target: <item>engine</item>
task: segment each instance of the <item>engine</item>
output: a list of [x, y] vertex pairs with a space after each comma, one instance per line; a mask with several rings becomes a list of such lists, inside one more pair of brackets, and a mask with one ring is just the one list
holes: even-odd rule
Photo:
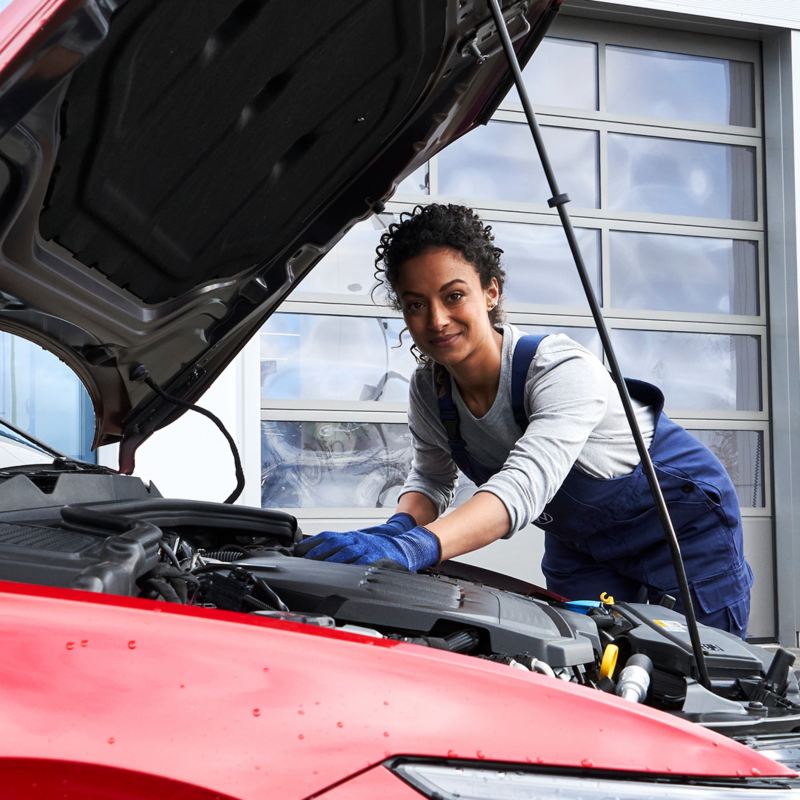
[[[0, 578], [198, 605], [386, 637], [498, 662], [512, 669], [531, 670], [644, 703], [736, 737], [782, 736], [800, 731], [800, 693], [790, 654], [780, 649], [774, 653], [712, 628], [699, 626], [711, 685], [700, 684], [684, 617], [667, 606], [609, 602], [587, 607], [557, 601], [537, 587], [475, 568], [446, 563], [438, 570], [413, 575], [389, 563], [364, 566], [314, 561], [293, 556], [293, 546], [301, 537], [294, 517], [280, 512], [219, 504], [161, 499], [153, 488], [127, 483], [125, 476], [95, 476], [108, 484], [102, 492], [95, 485], [87, 495], [113, 497], [103, 502], [82, 502], [80, 476], [63, 475], [26, 510], [18, 510], [21, 487], [33, 497], [34, 481], [23, 475], [0, 484]], [[7, 495], [13, 496], [16, 510], [3, 509]], [[68, 496], [80, 501], [63, 505]]]

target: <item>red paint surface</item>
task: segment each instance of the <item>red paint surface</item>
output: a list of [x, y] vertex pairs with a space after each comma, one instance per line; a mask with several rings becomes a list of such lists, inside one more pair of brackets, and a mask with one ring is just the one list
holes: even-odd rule
[[85, 4], [79, 0], [12, 0], [12, 2], [0, 12], [0, 83], [12, 75], [14, 71], [28, 61], [46, 45], [51, 32], [66, 20], [76, 10]]
[[304, 797], [330, 787], [396, 754], [507, 762], [693, 775], [789, 775], [787, 770], [755, 752], [700, 727], [596, 691], [470, 657], [295, 624], [157, 603], [6, 583], [0, 589], [0, 641], [4, 642], [0, 670], [0, 756], [87, 763], [145, 773], [243, 798]]
[[421, 796], [419, 792], [397, 778], [385, 766], [377, 766], [358, 775], [314, 797], [315, 800], [420, 800]]
[[36, 759], [0, 759], [0, 784], [3, 798], [24, 798], [28, 800], [86, 800], [90, 798], [122, 800], [141, 800], [145, 798], [168, 798], [172, 800], [232, 800], [227, 796], [201, 788], [145, 774], [95, 765], [59, 762]]

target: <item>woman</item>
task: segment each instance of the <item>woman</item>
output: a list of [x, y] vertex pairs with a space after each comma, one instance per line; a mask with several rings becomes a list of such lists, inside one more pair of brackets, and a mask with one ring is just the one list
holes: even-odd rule
[[[500, 321], [504, 273], [491, 230], [467, 207], [433, 204], [404, 215], [382, 235], [376, 262], [396, 307], [401, 310], [421, 363], [410, 384], [409, 424], [414, 446], [413, 464], [393, 516], [384, 524], [349, 533], [326, 531], [303, 542], [295, 551], [310, 558], [365, 564], [390, 558], [413, 572], [479, 548], [534, 523], [545, 531], [545, 553], [542, 564], [548, 588], [570, 598], [596, 598], [605, 591], [619, 600], [658, 602], [665, 593], [678, 597], [677, 582], [666, 542], [616, 388], [599, 359], [563, 334], [533, 338]], [[741, 518], [734, 488], [722, 465], [707, 448], [662, 413], [663, 396], [655, 386], [628, 380], [637, 418], [653, 459], [682, 549], [699, 621], [745, 636], [752, 573], [743, 555]], [[480, 487], [473, 497], [445, 515], [452, 500], [458, 466]]]

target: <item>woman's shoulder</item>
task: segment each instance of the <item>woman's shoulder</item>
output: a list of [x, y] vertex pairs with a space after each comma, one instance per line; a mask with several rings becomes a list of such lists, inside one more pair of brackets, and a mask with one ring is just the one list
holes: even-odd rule
[[507, 323], [503, 325], [503, 337], [508, 337], [511, 353], [523, 336], [542, 336], [541, 340], [537, 346], [533, 361], [542, 366], [547, 365], [553, 365], [572, 358], [587, 359], [591, 362], [600, 363], [599, 359], [589, 350], [567, 334], [558, 331], [548, 332], [547, 330], [525, 331]]
[[559, 383], [570, 375], [589, 384], [605, 383], [608, 377], [607, 372], [600, 359], [584, 346], [565, 333], [554, 331], [524, 331], [510, 325], [504, 325], [504, 336], [510, 336], [511, 350], [515, 349], [521, 337], [527, 335], [544, 335], [538, 345], [535, 353], [528, 367], [526, 382], [528, 393], [532, 392], [535, 386], [549, 385], [551, 378]]
[[587, 356], [596, 359], [593, 353], [581, 344], [567, 334], [560, 332], [554, 332], [545, 336], [540, 345], [542, 352], [550, 353], [569, 352], [573, 352], [582, 356]]
[[435, 365], [431, 362], [426, 362], [418, 365], [412, 374], [410, 380], [410, 402], [424, 402], [431, 405], [435, 400], [434, 381], [435, 381], [434, 370]]
[[529, 379], [542, 383], [550, 378], [562, 386], [573, 385], [576, 390], [581, 386], [583, 391], [603, 392], [610, 379], [607, 371], [601, 360], [590, 350], [563, 333], [557, 333], [547, 337], [542, 341], [528, 374]]

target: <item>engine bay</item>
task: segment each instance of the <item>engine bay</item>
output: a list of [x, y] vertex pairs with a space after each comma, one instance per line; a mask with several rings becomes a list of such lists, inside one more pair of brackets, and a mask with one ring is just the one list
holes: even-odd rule
[[699, 626], [710, 682], [706, 687], [699, 680], [684, 617], [666, 605], [608, 602], [584, 605], [558, 601], [542, 589], [486, 571], [447, 562], [425, 573], [411, 574], [389, 562], [366, 566], [315, 561], [293, 556], [293, 547], [302, 537], [295, 518], [284, 512], [215, 503], [165, 499], [138, 479], [100, 470], [95, 474], [78, 474], [38, 466], [3, 473], [0, 485], [0, 579], [146, 598], [281, 619], [407, 642], [498, 662], [512, 669], [529, 670], [643, 703], [734, 737], [784, 736], [800, 731], [800, 689], [792, 665], [795, 658], [785, 650], [770, 651], [708, 626]]

